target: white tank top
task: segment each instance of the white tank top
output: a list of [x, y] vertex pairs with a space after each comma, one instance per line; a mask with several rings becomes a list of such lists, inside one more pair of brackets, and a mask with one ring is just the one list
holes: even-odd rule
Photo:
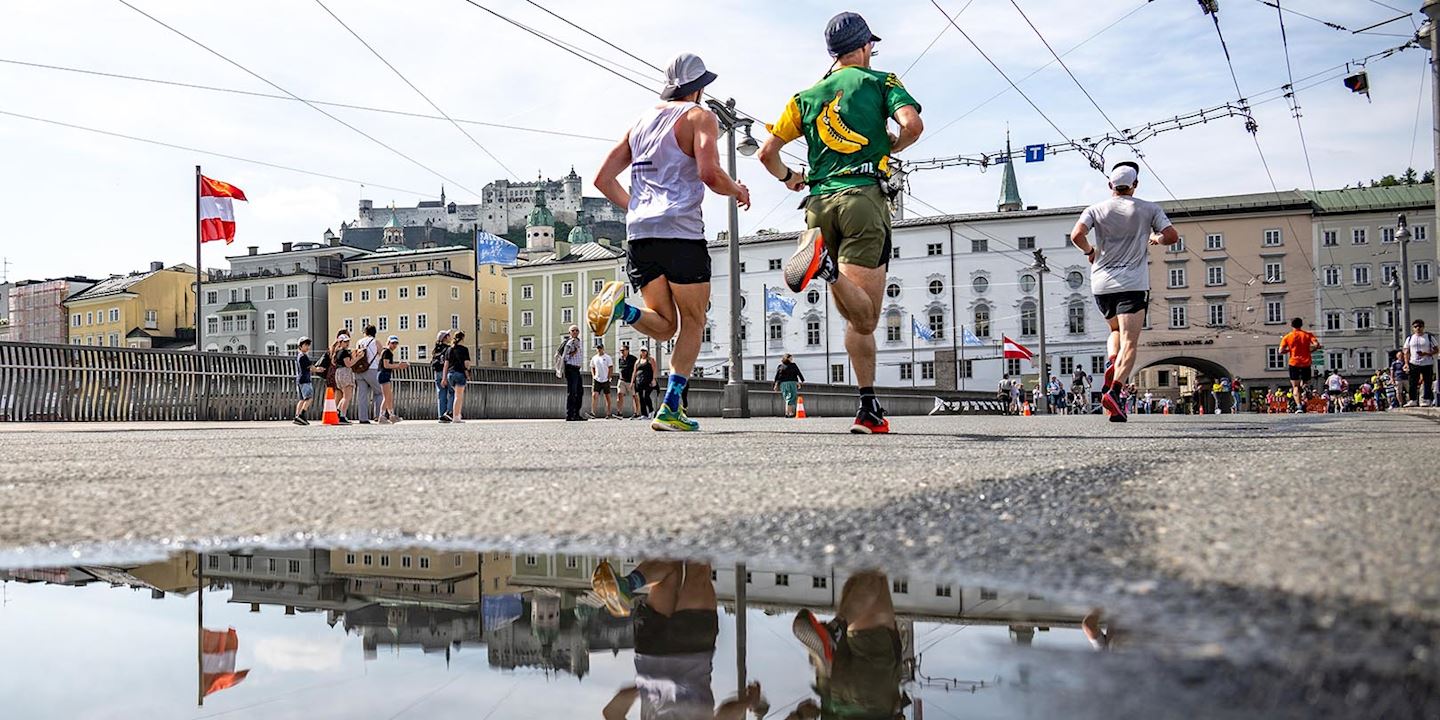
[[628, 239], [661, 238], [689, 239], [703, 242], [705, 238], [701, 205], [704, 197], [705, 187], [699, 177], [696, 160], [679, 147], [674, 134], [675, 123], [689, 110], [699, 106], [694, 103], [680, 103], [656, 107], [643, 115], [630, 130], [630, 146], [632, 157], [630, 191], [631, 197], [626, 219]]

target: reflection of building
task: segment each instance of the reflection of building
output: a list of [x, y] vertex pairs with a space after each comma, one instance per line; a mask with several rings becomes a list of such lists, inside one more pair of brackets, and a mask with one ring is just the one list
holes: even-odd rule
[[0, 572], [0, 581], [35, 582], [64, 585], [79, 586], [100, 582], [116, 587], [125, 587], [150, 590], [152, 597], [158, 599], [169, 593], [188, 595], [198, 588], [197, 570], [199, 557], [194, 553], [185, 552], [175, 554], [164, 560], [140, 565], [92, 565], [63, 568], [41, 568]]
[[154, 261], [148, 270], [110, 277], [71, 295], [64, 304], [70, 317], [69, 342], [75, 345], [144, 348], [162, 348], [181, 347], [194, 342], [194, 268], [184, 264], [168, 267]]

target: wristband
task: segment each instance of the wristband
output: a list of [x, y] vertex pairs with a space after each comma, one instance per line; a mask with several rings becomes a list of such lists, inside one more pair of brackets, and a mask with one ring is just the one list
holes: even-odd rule
[[779, 179], [783, 183], [788, 183], [790, 179], [794, 176], [793, 170], [787, 166], [787, 171], [784, 177]]

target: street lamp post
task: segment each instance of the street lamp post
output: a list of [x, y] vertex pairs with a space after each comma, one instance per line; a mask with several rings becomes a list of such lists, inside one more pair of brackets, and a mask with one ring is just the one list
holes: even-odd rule
[[[731, 197], [728, 204], [729, 296], [730, 340], [728, 380], [724, 388], [722, 404], [722, 418], [750, 418], [747, 386], [743, 379], [743, 351], [740, 334], [742, 315], [741, 303], [738, 212], [737, 200]], [[739, 118], [733, 98], [723, 102], [713, 99], [707, 100], [707, 104], [716, 115], [721, 129], [727, 136], [728, 170], [732, 179], [737, 176], [737, 131], [744, 131], [744, 140], [740, 142], [739, 151], [748, 156], [755, 153], [759, 146], [750, 133], [751, 120]]]
[[1037, 321], [1039, 336], [1039, 351], [1041, 368], [1039, 401], [1037, 411], [1042, 413], [1050, 411], [1048, 400], [1048, 384], [1050, 376], [1046, 343], [1046, 326], [1044, 277], [1050, 270], [1042, 250], [1037, 249], [1033, 252], [1035, 263], [1032, 268], [1037, 274], [1039, 304]]
[[1400, 346], [1403, 323], [1400, 302], [1400, 288], [1398, 274], [1389, 278], [1386, 284], [1392, 290], [1391, 323], [1393, 334], [1393, 347], [1397, 348]]
[[1411, 235], [1408, 225], [1406, 215], [1400, 214], [1397, 221], [1397, 227], [1395, 233], [1395, 239], [1399, 245], [1401, 258], [1399, 272], [1400, 298], [1400, 319], [1404, 328], [1408, 328], [1411, 321], [1410, 272], [1408, 245]]
[[[1426, 41], [1431, 50], [1432, 106], [1432, 136], [1434, 148], [1434, 168], [1440, 171], [1440, 60], [1440, 31], [1440, 0], [1423, 0], [1421, 11], [1427, 16], [1428, 21], [1417, 34], [1417, 40]], [[1435, 182], [1435, 203], [1436, 217], [1440, 219], [1440, 182]]]

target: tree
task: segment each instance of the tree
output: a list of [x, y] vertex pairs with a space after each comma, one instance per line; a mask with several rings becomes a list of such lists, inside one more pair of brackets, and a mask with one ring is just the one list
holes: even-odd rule
[[1417, 174], [1414, 168], [1412, 167], [1407, 169], [1400, 179], [1406, 185], [1413, 185], [1417, 183]]

